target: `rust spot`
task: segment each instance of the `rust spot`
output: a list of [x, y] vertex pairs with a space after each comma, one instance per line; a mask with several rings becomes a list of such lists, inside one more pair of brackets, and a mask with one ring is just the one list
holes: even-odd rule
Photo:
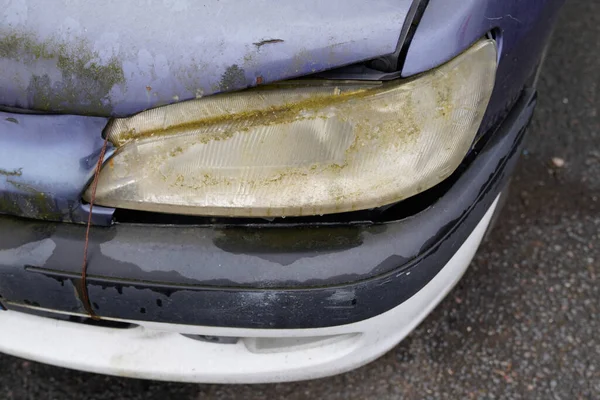
[[263, 78], [262, 76], [258, 76], [257, 78], [256, 76], [256, 85], [259, 85], [263, 83]]
[[112, 169], [114, 168], [114, 160], [111, 158], [108, 162], [109, 167]]
[[153, 90], [152, 89], [150, 86], [146, 86], [146, 90], [149, 92]]
[[257, 42], [256, 42], [252, 44], [258, 48], [259, 48], [265, 45], [270, 44], [281, 43], [285, 41], [281, 39], [267, 39]]

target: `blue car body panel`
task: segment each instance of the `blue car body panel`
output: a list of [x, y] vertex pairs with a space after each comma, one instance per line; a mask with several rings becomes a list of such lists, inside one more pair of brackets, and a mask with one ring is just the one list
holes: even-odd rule
[[[469, 47], [479, 38], [493, 30], [498, 30], [502, 38], [502, 44], [506, 46], [500, 51], [500, 60], [514, 54], [520, 58], [526, 55], [521, 49], [519, 41], [524, 37], [544, 41], [548, 32], [552, 27], [552, 22], [564, 0], [486, 0], [430, 0], [413, 38], [402, 69], [402, 76], [410, 76], [435, 67], [449, 60]], [[532, 55], [537, 55], [535, 49], [530, 48]]]
[[21, 108], [80, 114], [123, 116], [153, 107], [223, 91], [229, 91], [308, 74], [372, 58], [395, 51], [412, 0], [310, 0], [248, 1], [206, 0], [201, 2], [190, 0], [132, 1], [0, 0], [0, 99], [0, 104]]
[[430, 0], [418, 25], [406, 54], [402, 69], [402, 76], [409, 77], [438, 66], [464, 51], [480, 38], [489, 33], [493, 34], [497, 41], [499, 50], [499, 60], [496, 85], [484, 120], [480, 130], [485, 133], [498, 119], [503, 117], [519, 95], [524, 85], [535, 75], [540, 63], [544, 48], [547, 44], [560, 8], [566, 0]]
[[[22, 115], [0, 112], [0, 210], [11, 214], [40, 219], [74, 222], [87, 222], [88, 208], [82, 207], [80, 199], [82, 192], [92, 178], [103, 143], [101, 133], [107, 122], [107, 118], [70, 115]], [[97, 206], [95, 224], [108, 224], [110, 217], [106, 218], [106, 209]], [[105, 156], [110, 157], [114, 150], [110, 145]]]

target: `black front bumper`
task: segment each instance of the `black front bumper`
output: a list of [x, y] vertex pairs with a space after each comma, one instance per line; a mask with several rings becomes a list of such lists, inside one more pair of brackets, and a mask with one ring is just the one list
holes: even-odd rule
[[[414, 215], [397, 221], [379, 224], [335, 224], [215, 226], [168, 226], [133, 224], [118, 224], [110, 228], [92, 227], [87, 281], [90, 300], [99, 317], [213, 326], [259, 328], [314, 328], [352, 323], [378, 315], [398, 305], [416, 293], [435, 276], [464, 242], [505, 185], [517, 161], [524, 132], [535, 107], [535, 93], [527, 90], [501, 125], [472, 156], [472, 160], [454, 173], [445, 184], [443, 192], [430, 206]], [[0, 220], [0, 301], [9, 309], [37, 308], [85, 314], [78, 292], [85, 228], [77, 225], [36, 221], [3, 216]]]

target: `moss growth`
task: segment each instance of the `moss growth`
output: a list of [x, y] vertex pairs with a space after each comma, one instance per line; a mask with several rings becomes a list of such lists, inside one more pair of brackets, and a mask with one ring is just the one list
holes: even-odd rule
[[183, 152], [183, 149], [179, 146], [178, 145], [175, 149], [171, 150], [169, 154], [173, 157]]
[[[7, 179], [7, 182], [24, 192], [23, 194], [12, 195], [16, 197], [12, 200], [19, 209], [18, 215], [22, 215], [27, 217], [45, 220], [62, 220], [62, 214], [57, 208], [54, 199], [46, 193], [42, 192], [31, 186], [13, 180]], [[0, 207], [0, 212], [3, 206], [9, 206], [5, 204]]]
[[226, 91], [235, 89], [239, 89], [243, 88], [247, 86], [246, 82], [245, 73], [244, 69], [239, 67], [236, 63], [227, 68], [223, 74], [220, 81], [219, 86], [220, 91]]
[[21, 176], [22, 174], [22, 168], [18, 168], [20, 169], [8, 170], [0, 169], [0, 175], [6, 176], [8, 177]]
[[91, 44], [85, 39], [81, 38], [67, 43], [54, 39], [39, 40], [33, 34], [16, 32], [6, 33], [0, 31], [0, 57], [18, 61], [28, 66], [34, 65], [41, 60], [56, 60], [56, 67], [61, 71], [62, 81], [51, 82], [48, 75], [33, 75], [29, 83], [28, 92], [33, 108], [45, 111], [75, 111], [92, 115], [105, 115], [110, 114], [112, 108], [110, 104], [109, 92], [115, 85], [124, 83], [125, 79], [121, 63], [116, 57], [111, 57], [108, 61], [103, 63], [98, 53], [92, 50]]
[[436, 103], [437, 105], [436, 110], [439, 115], [445, 118], [449, 117], [452, 111], [451, 92], [450, 93], [451, 88], [447, 85], [437, 89], [436, 96]]
[[28, 91], [31, 95], [32, 107], [35, 109], [48, 111], [52, 109], [52, 89], [50, 79], [48, 75], [39, 76], [35, 75], [31, 79], [28, 87]]
[[[173, 135], [190, 130], [198, 130], [211, 126], [222, 124], [229, 126], [236, 126], [238, 131], [246, 131], [253, 126], [266, 126], [284, 123], [296, 119], [301, 111], [310, 111], [319, 110], [331, 105], [335, 105], [351, 100], [374, 94], [372, 90], [361, 89], [343, 92], [335, 96], [328, 94], [315, 95], [310, 98], [291, 103], [287, 103], [262, 109], [232, 113], [225, 113], [175, 125], [159, 130], [146, 131], [138, 132], [134, 127], [123, 133], [110, 133], [109, 138], [115, 146], [120, 147], [132, 140], [152, 137]], [[198, 142], [203, 144], [213, 141], [225, 140], [230, 138], [237, 132], [232, 129], [228, 129], [223, 132], [207, 132], [198, 137]], [[265, 85], [264, 90], [274, 90]], [[318, 117], [300, 117], [305, 119]], [[244, 122], [243, 127], [239, 122]], [[259, 91], [264, 89], [254, 89]]]
[[17, 201], [8, 193], [0, 193], [0, 214], [3, 213], [14, 215], [18, 215], [21, 214], [21, 210], [19, 206]]
[[34, 210], [36, 218], [46, 220], [58, 220], [62, 219], [62, 214], [57, 210], [55, 206], [55, 202], [49, 196], [42, 192], [38, 192], [33, 194], [27, 198], [27, 202], [31, 209]]
[[22, 35], [15, 33], [11, 33], [9, 34], [4, 34], [0, 35], [0, 57], [19, 60], [20, 56], [20, 51], [30, 40], [28, 36]]

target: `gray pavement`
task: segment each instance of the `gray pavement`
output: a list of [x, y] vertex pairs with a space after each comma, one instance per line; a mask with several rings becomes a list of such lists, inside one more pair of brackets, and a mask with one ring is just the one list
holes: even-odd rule
[[464, 279], [414, 333], [387, 355], [356, 371], [332, 378], [289, 384], [241, 386], [175, 384], [109, 377], [67, 370], [0, 355], [0, 399], [287, 399], [325, 398], [330, 399], [461, 399], [465, 398], [552, 399], [600, 399], [600, 389], [600, 96], [600, 2], [593, 0], [570, 0], [565, 7], [540, 82], [540, 102], [521, 162], [511, 188], [511, 195], [494, 232], [480, 250]]

